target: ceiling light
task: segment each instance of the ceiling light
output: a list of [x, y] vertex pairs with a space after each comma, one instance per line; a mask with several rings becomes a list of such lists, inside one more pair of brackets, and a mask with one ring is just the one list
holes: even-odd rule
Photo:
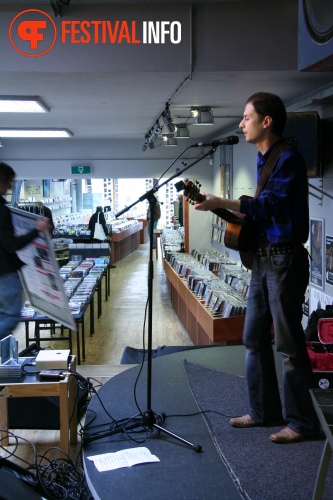
[[159, 122], [156, 122], [155, 126], [151, 131], [149, 138], [149, 143], [153, 143], [158, 137], [161, 133], [162, 129], [161, 124], [160, 126]]
[[170, 114], [169, 105], [170, 104], [166, 103], [166, 107], [161, 116], [165, 125], [167, 128], [169, 133], [172, 134], [175, 132], [175, 126], [172, 122], [172, 119]]
[[188, 127], [186, 124], [178, 124], [177, 123], [176, 128], [174, 135], [175, 138], [180, 138], [178, 139], [185, 138], [190, 138], [190, 135]]
[[192, 125], [213, 125], [214, 123], [214, 118], [210, 107], [199, 107], [197, 108], [191, 108], [191, 114], [194, 118]]
[[9, 112], [30, 113], [43, 113], [50, 112], [50, 108], [37, 96], [0, 96], [0, 112], [4, 112], [11, 113]]
[[73, 133], [67, 129], [52, 129], [54, 128], [47, 129], [19, 128], [8, 129], [4, 128], [0, 128], [0, 136], [10, 138], [64, 138], [73, 137]]
[[178, 146], [178, 142], [176, 138], [172, 135], [174, 134], [166, 134], [164, 135], [163, 136], [164, 145], [166, 146]]

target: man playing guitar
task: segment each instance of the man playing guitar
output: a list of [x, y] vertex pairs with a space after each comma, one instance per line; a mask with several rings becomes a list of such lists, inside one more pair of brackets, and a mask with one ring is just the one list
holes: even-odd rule
[[[240, 125], [247, 142], [258, 147], [257, 170], [258, 189], [254, 198], [227, 199], [204, 193], [204, 201], [194, 201], [195, 210], [229, 209], [251, 217], [256, 225], [256, 249], [254, 256], [243, 336], [243, 342], [246, 347], [246, 370], [249, 399], [249, 410], [247, 415], [230, 419], [230, 425], [241, 428], [272, 425], [285, 421], [286, 427], [270, 435], [271, 442], [280, 443], [292, 443], [306, 439], [319, 433], [319, 425], [312, 403], [309, 389], [312, 372], [305, 344], [305, 338], [301, 322], [304, 297], [309, 278], [309, 264], [308, 253], [303, 244], [308, 240], [309, 218], [307, 169], [301, 154], [292, 146], [281, 139], [286, 121], [286, 110], [282, 101], [277, 95], [261, 92], [253, 95], [248, 99]], [[272, 347], [271, 327], [273, 323], [276, 349], [282, 355], [283, 364], [285, 419], [283, 415]], [[270, 158], [277, 150], [276, 160], [266, 169]]]

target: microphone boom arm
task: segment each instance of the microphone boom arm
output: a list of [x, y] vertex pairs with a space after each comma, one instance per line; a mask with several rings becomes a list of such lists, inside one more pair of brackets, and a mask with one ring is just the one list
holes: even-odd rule
[[115, 214], [115, 218], [117, 218], [129, 210], [138, 203], [146, 199], [149, 199], [150, 194], [157, 192], [159, 189], [172, 180], [177, 177], [181, 177], [182, 174], [193, 166], [198, 163], [203, 159], [212, 154], [216, 151], [218, 145], [214, 145], [205, 153], [201, 153], [199, 157], [190, 164], [184, 167], [183, 169], [179, 170], [162, 183], [162, 184], [154, 186], [154, 188], [143, 195], [136, 201]]

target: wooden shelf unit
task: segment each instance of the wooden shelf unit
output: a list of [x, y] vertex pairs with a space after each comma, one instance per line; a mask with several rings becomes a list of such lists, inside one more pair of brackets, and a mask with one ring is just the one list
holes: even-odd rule
[[143, 227], [142, 221], [118, 233], [112, 233], [111, 248], [111, 260], [112, 264], [120, 260], [132, 252], [140, 246], [140, 233]]
[[236, 316], [227, 318], [213, 317], [208, 308], [195, 295], [188, 287], [185, 279], [177, 274], [167, 261], [164, 259], [164, 269], [171, 286], [171, 299], [173, 308], [195, 345], [204, 345], [217, 343], [228, 345], [237, 345], [242, 344], [242, 335], [244, 324], [245, 316]]

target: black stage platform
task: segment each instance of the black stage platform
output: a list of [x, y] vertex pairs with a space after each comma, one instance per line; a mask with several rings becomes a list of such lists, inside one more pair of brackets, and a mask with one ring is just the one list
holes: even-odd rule
[[[214, 443], [202, 415], [186, 417], [169, 415], [186, 415], [198, 412], [198, 407], [192, 394], [183, 365], [184, 360], [237, 375], [244, 375], [244, 367], [245, 347], [241, 346], [218, 347], [194, 350], [172, 354], [153, 360], [152, 365], [152, 409], [156, 414], [165, 413], [167, 417], [163, 427], [191, 442], [202, 446], [202, 452], [198, 453], [186, 445], [154, 429], [146, 442], [138, 444], [133, 442], [123, 434], [103, 438], [84, 445], [83, 450], [84, 466], [89, 486], [95, 499], [158, 499], [225, 499], [230, 500], [242, 498], [224, 464]], [[134, 385], [139, 369], [134, 367], [111, 379], [97, 392], [106, 409], [115, 420], [136, 415], [138, 411], [134, 402]], [[145, 446], [161, 460], [157, 463], [145, 464], [113, 471], [99, 472], [87, 457], [136, 447]], [[86, 420], [86, 424], [96, 415], [93, 425], [111, 422], [95, 395], [90, 405]], [[146, 370], [144, 370], [137, 387], [138, 402], [142, 411], [146, 411]]]

